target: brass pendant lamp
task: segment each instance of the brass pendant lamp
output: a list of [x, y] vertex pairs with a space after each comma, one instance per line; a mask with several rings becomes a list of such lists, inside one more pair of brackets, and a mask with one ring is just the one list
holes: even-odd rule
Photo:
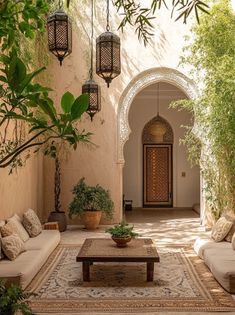
[[164, 136], [167, 130], [165, 123], [164, 125], [161, 118], [159, 114], [159, 105], [160, 107], [159, 100], [159, 87], [160, 83], [158, 83], [157, 86], [157, 114], [155, 122], [150, 128], [150, 132], [151, 134], [154, 138], [157, 143], [160, 143], [164, 141]]
[[121, 72], [120, 48], [120, 38], [116, 35], [110, 31], [109, 18], [109, 0], [107, 0], [107, 19], [106, 32], [102, 33], [96, 40], [96, 73], [102, 78], [106, 81], [108, 87], [113, 79], [118, 76]]
[[91, 60], [90, 61], [89, 80], [88, 80], [83, 84], [82, 89], [82, 93], [87, 93], [89, 97], [89, 103], [87, 111], [86, 111], [89, 115], [92, 121], [95, 114], [101, 110], [100, 91], [100, 89], [98, 85], [93, 79], [93, 36], [94, 38], [93, 31], [93, 24], [94, 16], [93, 18], [94, 12], [94, 2], [95, 1], [91, 0], [91, 33], [90, 46], [91, 50], [90, 55]]
[[49, 51], [53, 53], [58, 59], [60, 63], [60, 67], [62, 64], [62, 62], [64, 58], [70, 54], [71, 54], [72, 50], [72, 29], [71, 22], [67, 14], [63, 11], [62, 6], [62, 0], [59, 0], [59, 9], [57, 10], [51, 15], [47, 18], [47, 25], [48, 41], [48, 45]]

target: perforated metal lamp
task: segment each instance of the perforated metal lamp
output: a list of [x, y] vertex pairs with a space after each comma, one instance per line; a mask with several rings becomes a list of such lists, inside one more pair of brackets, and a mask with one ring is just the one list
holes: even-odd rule
[[109, 20], [109, 0], [107, 0], [107, 19], [106, 32], [102, 33], [96, 40], [96, 73], [102, 78], [106, 81], [108, 87], [113, 79], [118, 76], [121, 72], [120, 46], [120, 38], [116, 35], [110, 31]]
[[60, 8], [60, 9], [56, 11], [51, 15], [48, 17], [47, 21], [48, 43], [49, 51], [51, 51], [58, 59], [61, 65], [64, 58], [69, 55], [72, 51], [72, 29], [71, 22], [67, 14]]
[[87, 111], [86, 111], [89, 115], [92, 121], [95, 114], [100, 111], [101, 107], [100, 94], [100, 89], [97, 83], [92, 79], [86, 81], [82, 87], [82, 93], [87, 93], [89, 97], [89, 103]]
[[96, 40], [96, 73], [102, 78], [106, 81], [108, 87], [112, 80], [116, 77], [121, 73], [120, 50], [120, 38], [116, 35], [109, 31], [108, 31], [101, 34]]
[[89, 103], [87, 111], [86, 111], [89, 115], [92, 121], [95, 114], [100, 111], [101, 107], [101, 103], [100, 90], [99, 86], [93, 79], [93, 42], [94, 36], [93, 32], [94, 26], [93, 28], [94, 12], [94, 0], [91, 0], [91, 30], [90, 51], [90, 62], [89, 79], [83, 84], [82, 89], [82, 93], [84, 93], [88, 94], [89, 98]]

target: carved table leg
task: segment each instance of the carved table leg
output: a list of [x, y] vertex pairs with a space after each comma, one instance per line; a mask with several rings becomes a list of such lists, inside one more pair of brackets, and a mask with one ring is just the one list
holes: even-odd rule
[[154, 269], [154, 262], [147, 262], [147, 281], [153, 281]]
[[89, 266], [90, 268], [90, 262], [88, 261], [89, 262], [85, 261], [87, 262], [84, 261], [82, 264], [83, 270], [83, 281], [90, 281], [90, 271]]

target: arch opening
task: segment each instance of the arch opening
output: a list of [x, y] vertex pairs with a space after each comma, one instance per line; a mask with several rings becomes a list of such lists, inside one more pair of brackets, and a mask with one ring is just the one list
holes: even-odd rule
[[[171, 156], [169, 158], [168, 165], [172, 164], [172, 172], [170, 180], [172, 183], [172, 189], [167, 192], [171, 199], [165, 206], [170, 207], [192, 207], [193, 203], [199, 202], [200, 196], [200, 178], [199, 169], [191, 171], [187, 161], [185, 148], [179, 148], [179, 139], [182, 135], [178, 126], [189, 122], [190, 117], [190, 113], [179, 114], [175, 109], [165, 109], [163, 103], [167, 103], [167, 99], [163, 100], [165, 92], [165, 98], [171, 99], [193, 98], [197, 96], [197, 89], [192, 81], [174, 69], [158, 68], [142, 73], [129, 84], [122, 96], [120, 101], [118, 115], [119, 134], [118, 135], [118, 162], [124, 166], [121, 179], [122, 185], [124, 180], [124, 188], [125, 198], [130, 199], [136, 199], [132, 196], [138, 196], [137, 200], [133, 200], [133, 207], [140, 207], [147, 206], [144, 202], [145, 198], [145, 176], [144, 171], [145, 163], [144, 159], [145, 145], [150, 144], [158, 145], [158, 149], [161, 147], [161, 151], [170, 152]], [[156, 116], [157, 110], [154, 101], [154, 95], [151, 95], [151, 91], [156, 90], [157, 83], [161, 86], [160, 90], [167, 89], [161, 94], [160, 118]], [[197, 193], [192, 192], [195, 182], [198, 182]], [[158, 131], [157, 121], [162, 123], [161, 132]], [[134, 188], [128, 192], [125, 186], [129, 180], [129, 187]], [[131, 159], [127, 157], [131, 150], [132, 154]], [[136, 129], [136, 125], [140, 125], [140, 129]], [[175, 98], [170, 95], [176, 93]], [[173, 135], [176, 129], [175, 140]], [[154, 204], [151, 206], [155, 207], [158, 205]], [[176, 115], [181, 115], [181, 119]], [[142, 105], [142, 114], [141, 111], [141, 103]], [[148, 136], [146, 131], [148, 128]], [[167, 143], [168, 147], [164, 147]], [[129, 166], [129, 171], [126, 170]]]

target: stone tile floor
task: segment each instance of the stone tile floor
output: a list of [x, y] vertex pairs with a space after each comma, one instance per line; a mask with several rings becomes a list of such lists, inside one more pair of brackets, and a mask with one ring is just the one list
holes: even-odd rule
[[[136, 231], [144, 237], [151, 237], [157, 245], [176, 244], [192, 244], [198, 236], [205, 236], [209, 234], [200, 224], [200, 219], [198, 214], [190, 209], [175, 208], [171, 209], [147, 209], [137, 208], [130, 211], [126, 211], [125, 218], [128, 223], [134, 224]], [[105, 232], [106, 226], [101, 226], [95, 231], [86, 231], [80, 226], [69, 226], [67, 231], [63, 233], [61, 243], [68, 244], [82, 244], [85, 238], [96, 237], [110, 237]], [[196, 312], [158, 312], [156, 313], [151, 313], [151, 315], [196, 315]], [[227, 314], [231, 315], [235, 315], [235, 312], [205, 312], [200, 315], [223, 315]], [[88, 315], [105, 315], [100, 312], [93, 312]], [[119, 315], [133, 315], [133, 313], [124, 313], [126, 314], [119, 313]], [[142, 312], [140, 313], [135, 313], [135, 315], [148, 315]], [[70, 314], [60, 313], [59, 315], [68, 315]], [[114, 315], [114, 313], [111, 314], [105, 313], [107, 315]], [[77, 314], [82, 315], [79, 311]], [[43, 315], [49, 315], [47, 314], [40, 314]], [[73, 315], [77, 315], [74, 312]]]

